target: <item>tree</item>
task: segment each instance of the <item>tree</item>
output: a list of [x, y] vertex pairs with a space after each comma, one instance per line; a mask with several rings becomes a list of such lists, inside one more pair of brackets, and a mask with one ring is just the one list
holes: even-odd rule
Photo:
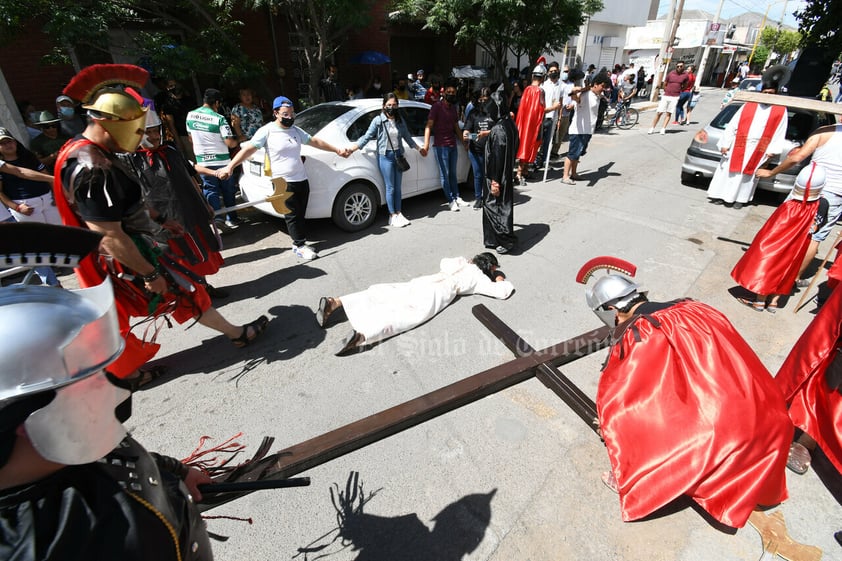
[[[231, 15], [232, 2], [208, 2], [200, 0], [0, 0], [0, 37], [10, 40], [30, 22], [37, 21], [56, 46], [44, 62], [73, 64], [76, 68], [97, 62], [111, 62], [113, 50], [122, 51], [159, 75], [181, 79], [186, 79], [199, 74], [213, 77], [217, 83], [233, 83], [240, 80], [252, 80], [264, 74], [262, 66], [246, 57], [237, 43], [242, 23]], [[112, 30], [123, 30], [127, 43], [121, 45]]]
[[469, 46], [475, 43], [487, 53], [493, 61], [497, 80], [503, 78], [508, 51], [528, 53], [532, 63], [542, 51], [562, 49], [569, 36], [576, 33], [586, 17], [602, 8], [602, 0], [539, 0], [527, 2], [523, 0], [395, 0], [393, 6], [400, 19], [424, 21], [424, 27], [438, 33], [453, 31], [456, 45]]
[[[301, 53], [303, 74], [301, 79], [306, 79], [308, 86], [308, 103], [313, 104], [319, 102], [319, 84], [327, 64], [352, 30], [363, 28], [370, 21], [369, 10], [374, 0], [245, 0], [243, 4], [251, 8], [269, 6], [273, 12], [285, 15], [290, 25], [291, 37], [290, 43]], [[231, 0], [214, 0], [220, 4], [229, 4]]]
[[842, 34], [839, 29], [839, 22], [836, 18], [842, 11], [842, 0], [806, 0], [804, 8], [794, 14], [799, 23], [799, 30], [803, 36], [803, 45], [808, 46], [815, 46], [825, 48], [834, 55], [842, 54]]
[[801, 42], [802, 38], [801, 34], [795, 31], [782, 30], [777, 27], [766, 26], [762, 29], [759, 43], [769, 49], [769, 51], [777, 53], [781, 59], [785, 56], [795, 51]]

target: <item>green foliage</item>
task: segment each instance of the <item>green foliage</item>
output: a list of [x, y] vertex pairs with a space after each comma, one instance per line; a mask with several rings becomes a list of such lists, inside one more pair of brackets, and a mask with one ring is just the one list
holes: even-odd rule
[[794, 52], [798, 47], [802, 39], [801, 33], [794, 31], [782, 30], [776, 27], [767, 26], [761, 31], [760, 44], [781, 55], [785, 55]]
[[206, 75], [220, 84], [253, 79], [263, 74], [262, 67], [244, 55], [237, 42], [243, 24], [232, 16], [233, 1], [201, 0], [0, 0], [0, 35], [4, 42], [9, 42], [32, 21], [40, 22], [44, 33], [50, 37], [55, 46], [42, 62], [69, 64], [75, 56], [81, 65], [112, 60], [113, 37], [108, 31], [123, 30], [130, 39], [129, 44], [117, 46], [157, 75], [185, 79], [193, 75]]
[[803, 45], [808, 46], [816, 46], [824, 48], [835, 54], [842, 53], [842, 35], [839, 28], [838, 14], [842, 13], [842, 0], [806, 0], [803, 9], [795, 12], [795, 16], [799, 23], [799, 30], [803, 36]]
[[762, 68], [769, 57], [771, 50], [766, 46], [761, 44], [756, 47], [753, 56], [751, 60], [753, 68]]
[[480, 0], [394, 0], [392, 10], [399, 11], [402, 18], [416, 19], [424, 22], [424, 27], [439, 33], [453, 32], [456, 45], [470, 45], [476, 42], [494, 60], [497, 77], [502, 77], [507, 52], [526, 53], [533, 62], [541, 52], [561, 50], [570, 35], [576, 34], [587, 16], [602, 9], [602, 0]]

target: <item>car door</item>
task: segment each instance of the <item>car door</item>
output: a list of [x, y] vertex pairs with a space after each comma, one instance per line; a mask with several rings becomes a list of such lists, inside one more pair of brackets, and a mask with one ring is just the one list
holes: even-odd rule
[[[364, 146], [361, 150], [354, 153], [351, 158], [365, 159], [365, 164], [370, 165], [376, 172], [371, 172], [371, 179], [374, 184], [380, 186], [382, 191], [385, 186], [382, 175], [379, 171], [376, 136]], [[348, 139], [354, 142], [366, 133], [372, 120], [381, 113], [381, 109], [376, 109], [365, 113], [356, 119], [349, 127], [347, 131]], [[402, 196], [414, 190], [417, 164], [413, 159], [417, 152], [411, 149], [403, 143], [404, 152], [411, 166], [409, 170], [403, 174], [402, 183]], [[385, 197], [385, 193], [381, 192], [381, 200]]]
[[[422, 157], [419, 151], [405, 147], [407, 159], [412, 167], [410, 171], [411, 176], [404, 175], [402, 186], [403, 193], [410, 194], [416, 194], [426, 192], [437, 188], [440, 184], [438, 166], [432, 148], [426, 157]], [[403, 118], [414, 140], [419, 147], [423, 147], [424, 139], [424, 133], [429, 112], [428, 107], [408, 106], [402, 106], [400, 110]]]

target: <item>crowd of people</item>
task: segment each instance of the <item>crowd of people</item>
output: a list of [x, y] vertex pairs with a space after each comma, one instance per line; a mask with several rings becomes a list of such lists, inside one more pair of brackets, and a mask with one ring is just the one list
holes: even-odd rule
[[[423, 145], [415, 142], [400, 117], [399, 102], [423, 76], [381, 96], [382, 110], [359, 140], [337, 147], [296, 127], [293, 101], [281, 95], [272, 100], [272, 120], [266, 124], [251, 89], [240, 90], [240, 103], [225, 117], [221, 92], [208, 88], [199, 107], [193, 107], [175, 82], [155, 102], [140, 95], [149, 75], [141, 67], [97, 64], [80, 72], [56, 100], [58, 115], [31, 110], [29, 122], [39, 130], [38, 152], [28, 150], [0, 127], [0, 199], [11, 214], [2, 220], [76, 226], [94, 232], [73, 250], [81, 292], [57, 291], [56, 274], [41, 270], [43, 287], [0, 289], [0, 328], [6, 333], [0, 396], [0, 551], [14, 551], [26, 542], [57, 551], [84, 551], [88, 557], [134, 558], [123, 551], [145, 539], [142, 559], [171, 544], [188, 559], [211, 558], [205, 530], [197, 524], [194, 502], [208, 476], [173, 459], [150, 454], [124, 433], [118, 405], [160, 373], [143, 369], [159, 347], [134, 335], [130, 318], [172, 317], [181, 323], [193, 320], [223, 334], [237, 347], [246, 347], [268, 329], [266, 315], [240, 326], [227, 320], [212, 304], [212, 297], [225, 297], [206, 280], [223, 265], [216, 215], [235, 228], [239, 219], [233, 209], [238, 166], [258, 149], [266, 149], [273, 177], [285, 181], [288, 193], [286, 221], [295, 255], [306, 260], [318, 255], [307, 243], [305, 216], [310, 187], [300, 155], [304, 144], [345, 157], [374, 140], [393, 228], [409, 224], [400, 211], [403, 144], [425, 156], [432, 146], [450, 209], [464, 207], [455, 178], [456, 142], [466, 142], [475, 174], [475, 207], [483, 212], [483, 244], [501, 255], [515, 249], [512, 194], [532, 166], [558, 155], [559, 142], [570, 139], [562, 183], [575, 183], [577, 167], [598, 124], [600, 101], [616, 89], [617, 102], [628, 102], [639, 86], [637, 72], [584, 74], [540, 59], [513, 109], [517, 90], [507, 83], [477, 90], [466, 116], [459, 108], [456, 81], [443, 81], [426, 123]], [[842, 472], [840, 342], [842, 293], [836, 288], [774, 379], [721, 312], [695, 301], [650, 302], [645, 291], [627, 277], [611, 273], [586, 290], [588, 305], [606, 325], [618, 329], [600, 380], [597, 398], [600, 426], [611, 465], [604, 482], [619, 494], [624, 520], [642, 519], [680, 496], [689, 496], [723, 525], [742, 527], [759, 505], [775, 505], [787, 499], [784, 466], [803, 474], [818, 446]], [[724, 141], [722, 171], [709, 192], [713, 201], [738, 202], [760, 176], [775, 175], [812, 156], [812, 163], [800, 173], [790, 199], [772, 215], [731, 275], [756, 296], [743, 302], [758, 311], [776, 311], [779, 296], [791, 292], [842, 213], [842, 124], [818, 131], [773, 170], [760, 169], [774, 147], [784, 115], [772, 106], [745, 104]], [[321, 327], [342, 308], [353, 329], [337, 354], [347, 354], [427, 322], [459, 296], [477, 293], [505, 300], [515, 291], [492, 252], [443, 260], [439, 272], [404, 283], [375, 285], [361, 292], [321, 298], [315, 315]], [[165, 489], [138, 489], [134, 502], [121, 486], [123, 472], [102, 470], [91, 463], [105, 456], [114, 467], [143, 458], [143, 476], [170, 481]], [[693, 85], [678, 67], [665, 81], [665, 102], [653, 123], [692, 100]], [[124, 527], [100, 542], [79, 538], [77, 523], [99, 528]], [[87, 438], [91, 426], [103, 429], [97, 440], [60, 441], [75, 428]], [[322, 84], [324, 95], [342, 95], [334, 68]], [[64, 501], [85, 505], [67, 525], [56, 523], [67, 512]], [[25, 239], [6, 233], [17, 249], [0, 249], [0, 255], [20, 255]], [[141, 524], [146, 500], [160, 516]], [[89, 333], [73, 348], [67, 351], [66, 337]], [[49, 327], [14, 335], [21, 324]], [[81, 105], [86, 117], [78, 127], [76, 107]], [[690, 429], [674, 431], [676, 419]], [[86, 406], [98, 399], [109, 407]], [[174, 524], [181, 532], [161, 532]]]

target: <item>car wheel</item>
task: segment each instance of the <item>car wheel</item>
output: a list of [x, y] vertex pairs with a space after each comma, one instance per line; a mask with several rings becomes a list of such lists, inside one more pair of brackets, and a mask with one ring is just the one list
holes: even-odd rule
[[374, 190], [370, 185], [360, 182], [355, 182], [348, 185], [341, 190], [334, 201], [332, 219], [340, 229], [350, 232], [360, 231], [368, 227], [373, 223], [377, 213], [378, 201]]
[[686, 186], [696, 186], [697, 183], [696, 178], [693, 174], [685, 172], [681, 172], [681, 183]]

